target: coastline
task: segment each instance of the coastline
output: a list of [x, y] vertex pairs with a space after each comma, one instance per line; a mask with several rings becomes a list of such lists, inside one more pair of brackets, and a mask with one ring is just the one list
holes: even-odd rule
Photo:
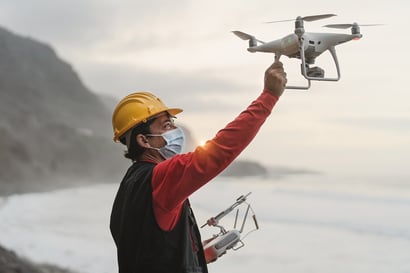
[[[381, 186], [370, 183], [359, 184], [336, 181], [332, 183], [321, 177], [304, 177], [302, 182], [298, 176], [284, 180], [265, 180], [259, 178], [245, 178], [240, 181], [230, 178], [219, 178], [204, 187], [190, 198], [198, 223], [202, 223], [232, 203], [238, 196], [251, 191], [249, 201], [255, 211], [260, 228], [243, 241], [247, 244], [242, 250], [230, 252], [217, 262], [209, 265], [210, 272], [231, 272], [246, 273], [250, 268], [262, 272], [268, 272], [272, 267], [283, 273], [302, 272], [304, 268], [309, 268], [318, 273], [325, 273], [336, 267], [340, 268], [340, 272], [384, 273], [397, 272], [407, 272], [410, 249], [409, 219], [405, 216], [410, 207], [410, 193], [408, 187], [397, 188], [389, 183]], [[111, 273], [116, 271], [116, 259], [115, 248], [108, 227], [111, 206], [118, 184], [102, 184], [78, 188], [60, 190], [47, 193], [37, 193], [11, 196], [0, 213], [0, 241], [6, 242], [8, 247], [38, 263], [51, 262], [62, 268], [67, 268], [86, 273]], [[201, 229], [202, 238], [209, 238], [216, 230], [212, 227]], [[224, 227], [231, 229], [233, 217], [228, 216], [221, 221]]]

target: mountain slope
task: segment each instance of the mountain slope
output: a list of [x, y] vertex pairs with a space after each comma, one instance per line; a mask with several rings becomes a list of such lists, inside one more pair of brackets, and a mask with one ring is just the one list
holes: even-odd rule
[[[110, 126], [111, 118], [110, 112], [96, 94], [89, 91], [69, 64], [59, 58], [53, 49], [47, 45], [29, 38], [22, 37], [0, 28], [0, 191], [0, 195], [16, 192], [25, 192], [35, 190], [42, 190], [46, 186], [53, 188], [67, 183], [71, 185], [80, 178], [84, 179], [95, 180], [107, 178], [114, 176], [122, 171], [121, 149], [112, 143]], [[115, 160], [113, 153], [117, 153], [119, 160]]]
[[105, 133], [109, 126], [110, 115], [99, 98], [85, 87], [76, 73], [69, 64], [60, 59], [51, 47], [29, 38], [20, 37], [0, 28], [0, 98], [1, 114], [6, 113], [11, 121], [18, 122], [20, 118], [24, 116], [32, 122], [39, 121], [62, 123], [72, 127], [82, 127], [91, 129], [98, 134]]

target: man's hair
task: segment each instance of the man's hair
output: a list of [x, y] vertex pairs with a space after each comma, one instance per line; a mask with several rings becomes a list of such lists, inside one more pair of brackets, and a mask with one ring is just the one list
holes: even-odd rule
[[[134, 162], [139, 160], [144, 151], [143, 147], [139, 146], [136, 140], [136, 136], [139, 134], [143, 134], [143, 135], [151, 133], [150, 130], [150, 126], [155, 120], [155, 118], [151, 118], [147, 122], [138, 124], [138, 125], [132, 128], [130, 132], [125, 134], [119, 139], [121, 143], [127, 146], [127, 150], [124, 153], [124, 157], [128, 158]], [[127, 143], [127, 135], [130, 134], [129, 139], [129, 143]]]

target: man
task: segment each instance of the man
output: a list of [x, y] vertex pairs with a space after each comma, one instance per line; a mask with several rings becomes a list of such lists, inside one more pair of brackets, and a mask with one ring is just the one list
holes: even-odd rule
[[189, 196], [216, 176], [228, 166], [252, 140], [270, 113], [273, 107], [283, 92], [287, 81], [282, 63], [276, 62], [265, 71], [264, 89], [258, 98], [243, 112], [203, 146], [199, 146], [192, 153], [180, 154], [184, 138], [182, 130], [173, 123], [173, 117], [183, 110], [176, 108], [168, 108], [161, 100], [150, 93], [144, 92], [130, 94], [119, 102], [113, 114], [114, 141], [118, 141], [127, 146], [126, 157], [133, 161], [121, 183], [112, 208], [110, 227], [117, 249], [119, 273], [155, 273], [207, 273], [207, 263], [214, 261], [218, 258], [212, 253], [204, 253], [198, 228], [188, 200]]

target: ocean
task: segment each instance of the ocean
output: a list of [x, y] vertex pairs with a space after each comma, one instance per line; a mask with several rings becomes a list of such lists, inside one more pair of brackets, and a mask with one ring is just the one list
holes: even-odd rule
[[[218, 178], [203, 187], [190, 198], [199, 225], [232, 205], [240, 195], [252, 192], [247, 201], [251, 206], [258, 222], [259, 229], [254, 231], [254, 224], [250, 216], [246, 221], [243, 235], [248, 234], [243, 240], [245, 246], [235, 251], [231, 250], [208, 267], [210, 272], [224, 272], [247, 273], [251, 272], [312, 273], [387, 273], [410, 272], [410, 185], [403, 183], [360, 181], [328, 181], [326, 177], [312, 176], [295, 176], [291, 178], [276, 180], [255, 177], [238, 179]], [[111, 207], [118, 184], [99, 184], [91, 186], [40, 193], [15, 195], [0, 199], [0, 244], [35, 262], [54, 264], [84, 273], [110, 273], [117, 272], [115, 247], [109, 231], [109, 219]], [[228, 230], [233, 228], [235, 211], [220, 220], [220, 224]], [[203, 240], [219, 232], [218, 228], [207, 226], [201, 229]], [[247, 206], [241, 204], [238, 220], [241, 224]]]

